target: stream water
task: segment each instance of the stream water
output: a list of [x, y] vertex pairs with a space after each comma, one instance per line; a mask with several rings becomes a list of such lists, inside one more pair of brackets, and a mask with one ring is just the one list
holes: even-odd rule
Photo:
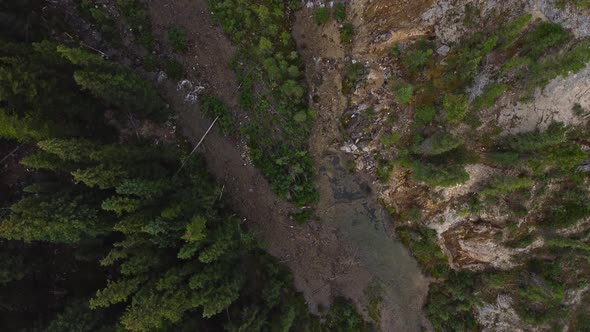
[[378, 296], [382, 298], [383, 318], [391, 321], [382, 323], [382, 329], [389, 331], [420, 331], [423, 321], [421, 308], [428, 282], [423, 276], [417, 263], [400, 241], [390, 236], [387, 229], [391, 224], [391, 220], [387, 212], [377, 201], [369, 185], [347, 170], [346, 163], [338, 151], [324, 155], [320, 169], [319, 187], [322, 196], [319, 209], [322, 222], [330, 224], [337, 230], [339, 237], [354, 245], [360, 261], [374, 277], [372, 284]]

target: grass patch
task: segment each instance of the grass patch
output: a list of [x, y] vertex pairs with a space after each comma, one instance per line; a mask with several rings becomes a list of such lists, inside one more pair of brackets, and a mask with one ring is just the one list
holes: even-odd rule
[[420, 265], [423, 271], [436, 278], [444, 279], [448, 276], [449, 270], [447, 259], [437, 242], [436, 231], [429, 229], [418, 224], [411, 227], [405, 226], [397, 228], [396, 231], [401, 240], [410, 250]]
[[348, 65], [345, 69], [345, 73], [342, 84], [342, 90], [343, 94], [347, 95], [351, 93], [354, 88], [359, 84], [365, 80], [367, 73], [367, 69], [361, 62], [355, 62], [357, 63], [352, 63]]
[[346, 8], [346, 4], [342, 2], [338, 2], [340, 3], [335, 4], [334, 9], [334, 15], [337, 21], [339, 22], [343, 22], [345, 21], [347, 17]]
[[121, 12], [125, 21], [129, 26], [140, 45], [150, 50], [154, 48], [156, 42], [151, 30], [151, 24], [145, 5], [138, 0], [117, 0], [116, 2], [117, 6]]
[[172, 26], [167, 29], [168, 40], [174, 51], [179, 52], [186, 52], [188, 49], [188, 38], [186, 32], [178, 27]]
[[322, 8], [318, 8], [313, 11], [313, 15], [315, 22], [319, 25], [323, 25], [327, 23], [330, 19], [330, 10], [326, 7], [320, 7]]
[[354, 26], [350, 23], [344, 23], [340, 29], [340, 38], [342, 43], [346, 45], [350, 44], [352, 40], [352, 38], [354, 34]]
[[115, 45], [119, 45], [121, 41], [116, 26], [116, 24], [113, 18], [103, 6], [92, 0], [80, 0], [79, 5], [80, 11], [84, 17], [93, 23], [97, 26], [100, 33], [108, 40]]
[[414, 94], [414, 86], [401, 80], [396, 82], [391, 85], [391, 89], [393, 92], [398, 102], [404, 105], [409, 105], [412, 101]]
[[230, 133], [234, 131], [235, 127], [233, 117], [231, 113], [221, 99], [216, 97], [205, 94], [200, 96], [200, 106], [202, 111], [211, 118], [215, 118], [218, 117], [218, 124], [224, 133]]
[[174, 80], [178, 80], [182, 79], [185, 73], [185, 70], [183, 65], [178, 61], [174, 59], [166, 59], [164, 62], [165, 71], [168, 77]]
[[495, 82], [487, 86], [482, 95], [476, 98], [474, 102], [474, 108], [477, 110], [489, 108], [495, 105], [497, 100], [504, 92], [508, 90], [509, 85], [502, 83]]

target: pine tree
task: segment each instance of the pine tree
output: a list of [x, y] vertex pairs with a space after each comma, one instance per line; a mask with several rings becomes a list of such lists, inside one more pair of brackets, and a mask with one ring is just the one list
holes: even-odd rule
[[99, 72], [91, 70], [80, 70], [75, 72], [74, 77], [76, 81], [83, 89], [91, 92], [94, 96], [103, 100], [106, 104], [111, 105], [121, 110], [125, 110], [136, 113], [150, 115], [161, 119], [165, 106], [161, 99], [153, 87], [133, 74], [126, 71], [119, 71], [114, 73], [104, 72]]
[[98, 206], [88, 203], [88, 197], [73, 190], [63, 190], [58, 192], [39, 196], [27, 196], [12, 206], [10, 216], [0, 223], [0, 236], [10, 239], [29, 241], [43, 241], [69, 243], [75, 243], [85, 238], [107, 233], [110, 227], [101, 220]]

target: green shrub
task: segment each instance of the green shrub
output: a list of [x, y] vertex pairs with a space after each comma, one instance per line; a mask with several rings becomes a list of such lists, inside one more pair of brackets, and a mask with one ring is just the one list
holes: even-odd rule
[[378, 165], [376, 173], [377, 178], [379, 179], [381, 183], [387, 183], [390, 179], [390, 175], [393, 170], [394, 165], [393, 164], [389, 162], [384, 160], [380, 160], [378, 164]]
[[326, 316], [325, 322], [322, 330], [331, 331], [354, 332], [368, 332], [370, 329], [361, 316], [356, 311], [350, 302], [343, 298], [339, 297], [335, 299], [335, 300]]
[[520, 16], [511, 22], [505, 27], [500, 30], [501, 42], [504, 49], [506, 49], [513, 46], [514, 43], [525, 28], [528, 26], [532, 19], [532, 15], [527, 13], [527, 14]]
[[417, 223], [421, 218], [421, 213], [419, 209], [405, 216], [402, 215], [402, 218], [414, 221], [415, 223], [412, 227], [404, 226], [396, 228], [396, 232], [402, 242], [411, 252], [418, 262], [422, 270], [436, 278], [446, 278], [448, 274], [449, 270], [447, 258], [437, 241], [437, 234], [435, 230], [429, 229]]
[[168, 27], [167, 31], [168, 35], [168, 39], [173, 49], [178, 52], [186, 52], [188, 49], [188, 38], [186, 32], [177, 27]]
[[518, 152], [530, 152], [539, 151], [561, 143], [567, 138], [565, 136], [567, 129], [563, 124], [558, 123], [554, 123], [549, 126], [547, 130], [542, 132], [538, 130], [513, 135], [505, 138], [506, 143], [510, 148], [512, 150]]
[[334, 15], [337, 21], [339, 22], [343, 22], [345, 21], [347, 17], [346, 10], [346, 4], [342, 2], [338, 2], [334, 7]]
[[425, 155], [437, 155], [442, 154], [455, 149], [462, 145], [463, 145], [463, 140], [449, 133], [445, 132], [438, 132], [423, 142], [417, 152], [421, 153]]
[[420, 208], [414, 207], [410, 209], [402, 212], [400, 214], [400, 218], [414, 222], [420, 222], [422, 219], [422, 212]]
[[461, 122], [465, 117], [467, 113], [468, 109], [468, 99], [466, 95], [461, 95], [445, 94], [443, 101], [443, 107], [446, 112], [446, 121], [453, 123]]
[[455, 49], [448, 57], [448, 64], [445, 68], [444, 79], [454, 88], [450, 91], [458, 92], [461, 91], [470, 84], [478, 73], [483, 59], [495, 48], [498, 41], [498, 37], [494, 36], [487, 38], [481, 34], [475, 34], [470, 39], [465, 41], [462, 46]]
[[583, 69], [590, 60], [590, 40], [584, 40], [576, 44], [575, 48], [569, 50], [562, 54], [556, 55], [547, 59], [542, 61], [539, 70], [534, 74], [532, 86], [543, 86], [552, 79], [560, 75], [565, 77], [572, 73], [576, 73]]
[[534, 59], [541, 57], [547, 50], [566, 41], [570, 35], [568, 33], [559, 23], [543, 22], [531, 32], [525, 36], [525, 44], [521, 53], [525, 54]]
[[473, 331], [477, 330], [477, 322], [474, 317], [474, 312], [477, 300], [474, 294], [476, 277], [473, 272], [462, 271], [456, 272], [452, 271], [444, 283], [435, 283], [431, 284], [425, 309], [427, 316], [435, 331]]
[[519, 164], [522, 159], [518, 153], [510, 152], [493, 152], [486, 154], [486, 160], [494, 164], [494, 165], [507, 167], [508, 166], [515, 166]]
[[408, 52], [405, 57], [404, 61], [407, 67], [413, 72], [421, 72], [424, 68], [431, 60], [433, 56], [434, 52], [432, 49], [428, 49], [424, 50], [419, 49], [417, 50], [413, 50]]
[[483, 108], [485, 109], [494, 106], [497, 100], [509, 87], [509, 85], [503, 83], [495, 82], [488, 85], [481, 96], [477, 97], [474, 101], [474, 108], [478, 110]]
[[360, 82], [364, 80], [367, 74], [367, 70], [363, 64], [358, 62], [348, 65], [345, 69], [345, 73], [342, 84], [342, 90], [345, 95], [350, 93], [353, 88], [357, 86]]
[[413, 177], [416, 182], [423, 182], [429, 185], [434, 186], [449, 187], [463, 183], [469, 180], [469, 175], [462, 166], [440, 166], [415, 160], [412, 165]]
[[482, 195], [487, 196], [492, 196], [507, 195], [513, 192], [524, 189], [529, 189], [533, 186], [533, 182], [530, 178], [522, 177], [513, 177], [499, 176], [492, 179], [485, 187], [481, 192]]
[[143, 59], [143, 66], [146, 71], [150, 72], [154, 72], [158, 70], [159, 70], [160, 64], [160, 60], [156, 55], [152, 54], [147, 54]]
[[329, 21], [330, 17], [330, 12], [328, 8], [326, 7], [321, 7], [323, 8], [318, 8], [313, 11], [313, 16], [317, 24], [320, 25], [326, 24]]
[[[565, 9], [568, 4], [575, 6], [579, 8], [585, 9], [590, 7], [590, 0], [557, 0], [556, 5], [557, 7], [561, 9]], [[590, 324], [587, 325], [590, 326]]]
[[80, 3], [80, 7], [81, 13], [87, 17], [91, 22], [95, 23], [98, 27], [100, 32], [111, 42], [115, 44], [120, 44], [120, 37], [119, 37], [116, 24], [114, 20], [105, 8], [104, 6], [99, 4], [94, 1], [90, 0], [81, 0]]
[[578, 240], [566, 239], [561, 238], [557, 239], [554, 239], [546, 242], [548, 247], [563, 249], [579, 250], [580, 251], [590, 252], [590, 245], [582, 241]]
[[435, 107], [431, 105], [424, 105], [416, 108], [416, 121], [421, 125], [427, 125], [431, 123], [434, 119], [435, 116], [437, 112]]
[[546, 212], [546, 217], [543, 222], [551, 228], [556, 228], [567, 227], [573, 225], [580, 220], [589, 216], [590, 216], [590, 199], [588, 193], [584, 190], [578, 188], [566, 190], [565, 192], [556, 192], [552, 200], [552, 204]]
[[414, 88], [411, 84], [401, 81], [397, 81], [391, 85], [391, 88], [398, 102], [402, 104], [407, 105], [411, 103], [413, 96], [414, 92]]
[[381, 144], [382, 144], [384, 148], [388, 148], [393, 145], [398, 143], [400, 141], [401, 137], [401, 132], [397, 131], [395, 132], [383, 135], [381, 139]]
[[165, 71], [168, 77], [174, 80], [181, 80], [185, 72], [183, 65], [181, 63], [174, 59], [166, 59], [164, 65], [165, 63]]
[[211, 118], [219, 117], [217, 122], [224, 133], [231, 133], [234, 128], [234, 124], [233, 117], [231, 113], [221, 99], [216, 97], [204, 94], [199, 97], [201, 110], [207, 115]]
[[391, 55], [395, 57], [399, 57], [401, 55], [401, 51], [400, 46], [398, 43], [395, 43], [392, 47], [390, 51]]
[[125, 22], [129, 25], [132, 30], [134, 35], [138, 40], [140, 44], [148, 49], [152, 49], [155, 45], [155, 40], [151, 31], [151, 22], [144, 5], [138, 0], [117, 0], [117, 6], [122, 12]]
[[[257, 1], [226, 0], [222, 1], [210, 1], [209, 6], [215, 18], [239, 48], [236, 58], [231, 65], [237, 76], [240, 84], [240, 105], [247, 111], [250, 118], [249, 124], [239, 128], [246, 137], [252, 162], [268, 179], [272, 189], [281, 197], [301, 206], [315, 203], [317, 196], [313, 183], [314, 175], [313, 161], [308, 152], [309, 137], [314, 117], [307, 104], [307, 86], [301, 74], [303, 60], [297, 51], [296, 45], [291, 35], [291, 28], [285, 13], [293, 12], [300, 7], [300, 2], [265, 0]], [[314, 17], [324, 20], [329, 19], [329, 10], [325, 8], [314, 13]]]
[[341, 42], [344, 44], [350, 44], [352, 40], [352, 37], [354, 33], [354, 28], [352, 24], [350, 23], [345, 23], [340, 30], [340, 34]]

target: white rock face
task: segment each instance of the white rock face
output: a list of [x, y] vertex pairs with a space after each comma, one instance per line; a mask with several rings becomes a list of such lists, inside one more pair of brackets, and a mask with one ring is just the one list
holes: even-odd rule
[[506, 295], [499, 295], [497, 298], [495, 303], [486, 303], [477, 309], [477, 321], [482, 327], [482, 332], [514, 332], [525, 331], [523, 328], [523, 323], [520, 318], [512, 307], [512, 299]]
[[560, 10], [555, 6], [556, 0], [529, 0], [529, 5], [532, 9], [536, 9], [543, 13], [546, 18], [551, 21], [562, 24], [566, 28], [571, 29], [576, 36], [581, 37], [585, 37], [590, 36], [590, 14], [582, 12], [573, 6], [567, 5], [564, 10]]
[[427, 22], [435, 25], [435, 32], [440, 41], [444, 43], [452, 43], [458, 41], [461, 36], [467, 32], [469, 32], [469, 28], [463, 23], [463, 19], [467, 16], [466, 9], [470, 6], [481, 10], [481, 18], [496, 12], [508, 13], [508, 16], [515, 16], [526, 11], [534, 13], [535, 17], [562, 24], [566, 28], [571, 29], [576, 36], [581, 37], [585, 37], [590, 36], [590, 15], [586, 12], [580, 11], [575, 6], [567, 5], [563, 10], [556, 8], [556, 0], [440, 0], [435, 2], [432, 8], [422, 15], [422, 19]]
[[533, 102], [525, 103], [520, 102], [515, 105], [510, 104], [506, 97], [499, 102], [499, 106], [501, 110], [498, 120], [499, 127], [505, 128], [505, 133], [515, 133], [529, 131], [536, 129], [545, 129], [553, 122], [562, 122], [566, 124], [577, 125], [583, 120], [574, 114], [573, 108], [576, 103], [580, 104], [584, 110], [590, 111], [590, 65], [577, 74], [571, 75], [566, 78], [558, 77], [551, 81], [545, 88], [537, 90]]

